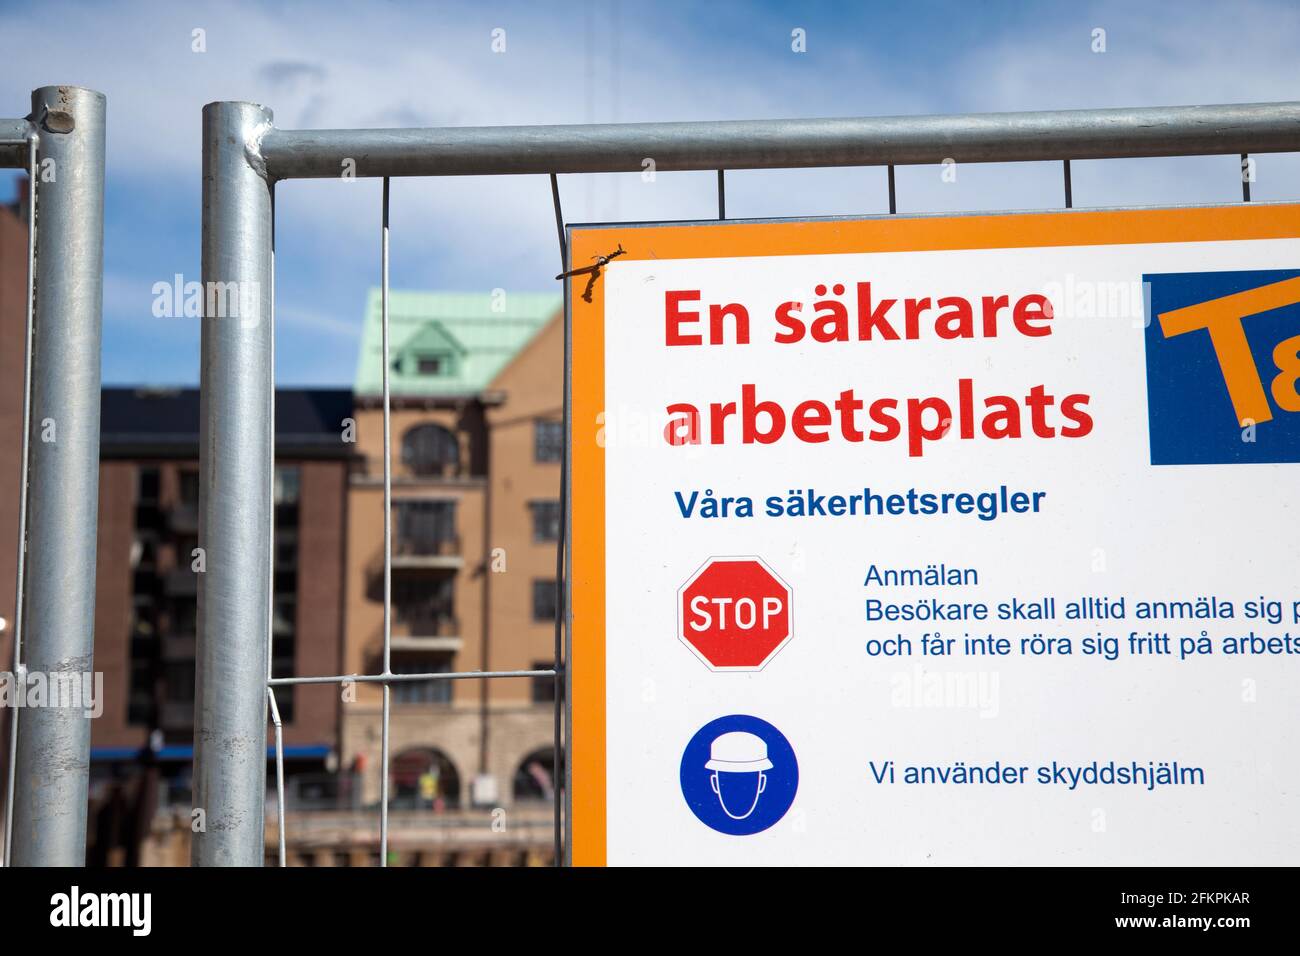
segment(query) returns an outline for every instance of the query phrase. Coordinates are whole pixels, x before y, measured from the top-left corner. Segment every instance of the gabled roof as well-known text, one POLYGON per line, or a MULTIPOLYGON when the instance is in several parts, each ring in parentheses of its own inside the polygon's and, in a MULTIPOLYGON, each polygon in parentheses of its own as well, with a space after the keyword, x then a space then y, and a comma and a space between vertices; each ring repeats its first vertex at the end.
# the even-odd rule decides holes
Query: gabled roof
POLYGON ((430 320, 413 333, 396 354, 403 356, 408 354, 445 353, 458 357, 468 355, 468 349, 459 342, 443 325, 439 320, 430 320))
MULTIPOLYGON (((458 397, 480 393, 561 307, 562 297, 557 293, 458 293, 389 290, 390 339, 390 389, 393 395, 458 397), (417 371, 420 357, 439 359, 438 372, 421 374, 417 371)), ((357 396, 373 396, 382 393, 381 291, 370 290, 354 387, 357 396)))

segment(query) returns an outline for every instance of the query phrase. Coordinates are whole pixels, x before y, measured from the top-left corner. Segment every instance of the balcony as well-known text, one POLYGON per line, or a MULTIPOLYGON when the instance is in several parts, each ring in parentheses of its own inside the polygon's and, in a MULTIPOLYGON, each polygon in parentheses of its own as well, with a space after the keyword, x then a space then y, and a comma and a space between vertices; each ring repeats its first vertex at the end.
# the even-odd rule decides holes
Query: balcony
MULTIPOLYGON (((460 650, 463 644, 459 619, 453 615, 431 608, 419 607, 413 608, 395 602, 392 635, 392 649, 407 651, 442 651, 455 652, 460 650)), ((382 647, 382 628, 379 635, 379 642, 382 647)))
POLYGON ((394 609, 393 634, 410 637, 457 637, 460 633, 460 623, 458 618, 450 613, 423 607, 412 608, 395 602, 394 609))
MULTIPOLYGON (((393 569, 460 569, 464 564, 460 539, 457 534, 450 532, 433 535, 407 535, 399 532, 393 540, 393 569)), ((382 569, 382 553, 379 561, 382 569)))
MULTIPOLYGON (((453 551, 446 553, 400 553, 395 540, 392 563, 396 581, 404 579, 419 581, 425 578, 436 580, 450 580, 449 572, 456 572, 464 566, 464 557, 453 551)), ((366 593, 369 600, 383 602, 383 554, 382 550, 372 556, 366 565, 366 593)))

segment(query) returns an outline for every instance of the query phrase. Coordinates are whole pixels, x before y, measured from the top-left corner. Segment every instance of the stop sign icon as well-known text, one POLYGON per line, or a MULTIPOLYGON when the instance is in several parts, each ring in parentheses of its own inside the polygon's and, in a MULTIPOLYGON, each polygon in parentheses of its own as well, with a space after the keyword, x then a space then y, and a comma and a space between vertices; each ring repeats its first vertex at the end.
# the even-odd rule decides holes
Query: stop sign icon
POLYGON ((791 589, 758 557, 717 557, 709 560, 680 588, 678 596, 678 636, 710 669, 733 671, 760 670, 791 639, 791 589))

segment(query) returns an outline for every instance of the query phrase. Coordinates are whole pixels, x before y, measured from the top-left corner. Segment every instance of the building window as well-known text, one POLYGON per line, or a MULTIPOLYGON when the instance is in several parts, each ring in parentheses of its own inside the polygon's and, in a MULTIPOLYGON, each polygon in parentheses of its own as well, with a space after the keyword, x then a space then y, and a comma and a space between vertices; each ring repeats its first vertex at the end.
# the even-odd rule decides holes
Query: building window
POLYGON ((291 570, 296 568, 297 550, 297 530, 291 529, 277 528, 274 537, 275 561, 275 567, 277 571, 291 570))
POLYGON ((137 575, 133 597, 133 611, 129 643, 130 657, 127 724, 151 726, 156 723, 157 714, 156 710, 160 654, 158 642, 158 615, 156 598, 153 592, 157 579, 151 571, 145 575, 137 575))
POLYGON ((128 724, 150 726, 154 724, 156 711, 155 688, 155 662, 143 652, 138 652, 133 646, 131 655, 129 681, 128 714, 128 724))
POLYGON ((137 469, 137 504, 156 504, 159 498, 160 480, 160 473, 158 467, 148 466, 137 469))
POLYGON ((138 469, 136 494, 135 523, 137 531, 161 530, 164 524, 159 503, 161 480, 160 468, 153 466, 143 466, 138 469))
MULTIPOLYGON (((275 677, 293 676, 295 672, 295 638, 292 632, 287 635, 273 635, 272 644, 272 672, 275 677)), ((295 712, 295 688, 291 685, 276 687, 277 705, 283 724, 293 723, 295 712)))
MULTIPOLYGON (((552 676, 545 677, 533 677, 531 685, 531 694, 532 702, 536 704, 549 704, 555 702, 556 678, 552 676)), ((553 661, 533 661, 532 670, 548 670, 553 668, 553 661)))
POLYGON ((137 473, 136 533, 132 548, 132 615, 128 641, 130 658, 128 692, 127 721, 129 725, 153 727, 158 723, 158 696, 163 675, 160 639, 161 609, 163 598, 162 580, 157 567, 159 537, 163 532, 158 516, 159 473, 157 468, 143 466, 137 473))
POLYGON ((171 636, 186 639, 193 639, 197 632, 197 598, 193 596, 172 597, 166 604, 168 619, 164 632, 171 636))
POLYGON ((299 498, 300 484, 300 471, 298 467, 276 467, 274 474, 274 500, 277 505, 297 504, 299 498))
POLYGON ((458 539, 456 531, 456 502, 451 500, 407 500, 394 501, 395 542, 394 553, 404 556, 430 556, 454 554, 458 552, 458 539))
POLYGON ((273 599, 272 630, 273 635, 282 637, 291 636, 295 630, 296 604, 296 594, 276 594, 273 599))
POLYGON ((165 671, 167 678, 167 684, 165 696, 168 701, 179 703, 190 703, 194 702, 195 682, 195 663, 193 659, 168 660, 165 665, 165 671))
POLYGON ((151 577, 156 568, 158 544, 156 535, 148 532, 137 534, 130 553, 131 566, 137 572, 150 572, 151 577))
POLYGON ((542 801, 551 802, 555 797, 557 770, 554 749, 549 747, 536 750, 525 757, 516 770, 513 781, 513 797, 516 802, 542 801))
POLYGON ((419 355, 417 359, 417 374, 431 376, 442 374, 449 365, 444 355, 419 355))
MULTIPOLYGON (((429 680, 425 681, 398 681, 390 684, 392 702, 398 704, 447 704, 451 702, 452 680, 429 680)), ((392 663, 393 674, 447 673, 451 671, 452 655, 448 653, 431 654, 404 654, 392 663)))
POLYGON ((532 605, 533 621, 538 622, 554 622, 557 615, 557 606, 556 583, 553 579, 538 579, 533 581, 532 605))
POLYGON ((561 527, 560 501, 548 500, 546 501, 534 501, 529 503, 532 518, 533 540, 537 543, 555 542, 559 540, 561 527))
POLYGON ((181 504, 189 508, 197 508, 199 502, 200 488, 199 472, 195 470, 185 469, 179 472, 179 495, 181 504))
MULTIPOLYGON (((273 566, 272 673, 276 676, 289 676, 294 674, 297 642, 298 534, 300 512, 301 468, 294 466, 275 467, 274 482, 275 516, 273 534, 274 562, 273 566)), ((276 690, 277 704, 282 721, 287 724, 292 723, 295 716, 295 687, 285 686, 276 690)))
POLYGON ((422 424, 407 430, 402 439, 401 459, 404 466, 417 476, 452 477, 458 472, 460 446, 454 433, 436 424, 422 424))
POLYGON ((563 461, 564 443, 563 422, 539 419, 534 422, 534 437, 535 461, 539 463, 557 463, 563 461))
POLYGON ((430 581, 421 576, 416 578, 400 577, 392 581, 392 602, 394 621, 404 629, 407 637, 458 637, 458 623, 454 613, 454 578, 446 577, 430 581))

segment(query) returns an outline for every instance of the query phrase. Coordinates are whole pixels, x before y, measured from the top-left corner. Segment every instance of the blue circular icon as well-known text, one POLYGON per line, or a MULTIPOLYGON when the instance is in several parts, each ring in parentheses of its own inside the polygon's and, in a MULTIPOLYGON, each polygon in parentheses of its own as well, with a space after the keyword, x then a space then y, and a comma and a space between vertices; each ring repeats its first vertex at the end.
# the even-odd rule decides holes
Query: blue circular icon
POLYGON ((755 834, 770 828, 786 814, 796 795, 798 784, 798 765, 793 749, 782 733, 766 721, 748 715, 730 715, 710 721, 692 737, 683 754, 680 771, 681 789, 687 805, 700 821, 718 832, 739 836, 755 834))

